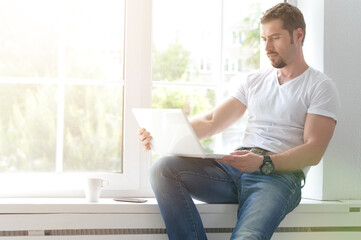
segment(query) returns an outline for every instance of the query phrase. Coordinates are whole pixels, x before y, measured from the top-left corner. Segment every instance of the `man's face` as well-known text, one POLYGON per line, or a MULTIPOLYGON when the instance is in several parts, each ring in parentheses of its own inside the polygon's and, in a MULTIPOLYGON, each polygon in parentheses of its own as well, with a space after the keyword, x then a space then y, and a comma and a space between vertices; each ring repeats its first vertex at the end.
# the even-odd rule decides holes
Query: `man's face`
POLYGON ((282 68, 286 66, 293 61, 296 56, 297 52, 297 48, 293 40, 293 36, 291 37, 288 31, 282 28, 282 21, 278 19, 267 22, 262 25, 262 33, 261 37, 264 42, 265 46, 265 50, 267 55, 270 60, 273 67, 278 68, 282 68))

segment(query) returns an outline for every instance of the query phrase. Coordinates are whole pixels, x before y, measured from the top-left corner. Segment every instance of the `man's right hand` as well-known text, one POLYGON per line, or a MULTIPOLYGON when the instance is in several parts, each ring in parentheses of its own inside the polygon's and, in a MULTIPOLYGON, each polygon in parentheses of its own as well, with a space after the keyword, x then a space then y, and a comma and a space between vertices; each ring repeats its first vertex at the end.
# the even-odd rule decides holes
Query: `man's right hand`
POLYGON ((151 146, 150 146, 152 139, 152 137, 148 131, 145 130, 147 129, 142 128, 141 127, 138 131, 139 138, 141 142, 144 147, 144 150, 147 151, 151 150, 151 146))

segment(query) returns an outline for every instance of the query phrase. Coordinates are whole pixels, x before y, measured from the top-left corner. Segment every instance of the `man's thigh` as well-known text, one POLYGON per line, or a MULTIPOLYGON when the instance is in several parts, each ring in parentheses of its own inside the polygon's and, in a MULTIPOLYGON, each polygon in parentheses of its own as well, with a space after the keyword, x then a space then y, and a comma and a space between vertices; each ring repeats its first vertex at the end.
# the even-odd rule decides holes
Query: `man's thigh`
POLYGON ((265 176, 258 172, 255 173, 242 175, 240 182, 242 191, 240 192, 239 201, 238 221, 232 239, 269 239, 280 223, 288 213, 294 209, 298 205, 301 198, 301 180, 291 173, 279 174, 273 174, 269 176, 265 176))
POLYGON ((187 158, 171 156, 173 157, 165 157, 158 160, 152 167, 152 175, 166 174, 168 178, 178 182, 184 186, 192 197, 192 198, 209 203, 238 203, 238 190, 233 180, 235 176, 229 176, 235 173, 229 173, 214 159, 187 158))

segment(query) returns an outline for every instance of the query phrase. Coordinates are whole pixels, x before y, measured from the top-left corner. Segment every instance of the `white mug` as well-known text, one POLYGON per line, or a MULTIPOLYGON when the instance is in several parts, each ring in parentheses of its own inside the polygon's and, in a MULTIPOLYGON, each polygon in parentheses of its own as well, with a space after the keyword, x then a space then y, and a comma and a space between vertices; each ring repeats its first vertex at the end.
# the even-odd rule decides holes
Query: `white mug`
POLYGON ((87 180, 87 184, 85 190, 85 195, 88 202, 98 202, 101 190, 105 187, 109 185, 109 184, 108 180, 106 180, 98 178, 88 178, 87 180))

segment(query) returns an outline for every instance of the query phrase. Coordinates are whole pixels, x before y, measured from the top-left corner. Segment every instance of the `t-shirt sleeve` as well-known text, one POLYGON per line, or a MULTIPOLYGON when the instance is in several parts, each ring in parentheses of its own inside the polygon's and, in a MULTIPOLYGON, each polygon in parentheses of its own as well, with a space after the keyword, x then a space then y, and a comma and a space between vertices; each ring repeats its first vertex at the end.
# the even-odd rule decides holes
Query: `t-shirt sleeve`
POLYGON ((313 92, 310 105, 307 112, 313 114, 321 115, 332 118, 337 122, 337 117, 340 107, 340 99, 339 94, 337 88, 335 84, 332 80, 325 80, 316 87, 313 92))
POLYGON ((236 77, 236 78, 240 83, 237 89, 233 92, 232 97, 236 98, 238 100, 246 106, 247 106, 248 103, 246 95, 247 91, 246 90, 246 86, 245 86, 247 81, 245 80, 247 79, 241 79, 240 77, 236 77))

